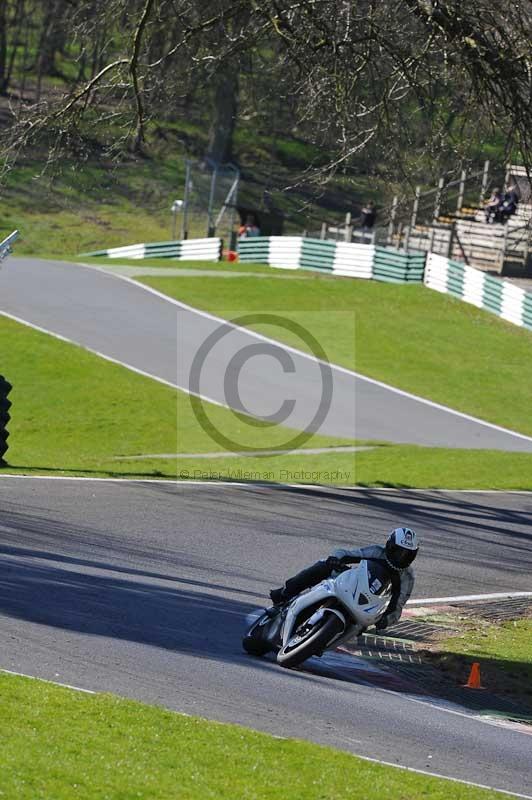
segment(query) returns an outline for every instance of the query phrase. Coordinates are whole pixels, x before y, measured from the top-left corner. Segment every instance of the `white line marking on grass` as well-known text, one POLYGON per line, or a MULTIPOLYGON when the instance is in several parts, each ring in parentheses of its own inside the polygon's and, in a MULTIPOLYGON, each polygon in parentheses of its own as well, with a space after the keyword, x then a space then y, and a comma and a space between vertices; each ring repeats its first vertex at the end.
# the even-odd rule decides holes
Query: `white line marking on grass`
POLYGON ((14 671, 2 668, 0 668, 0 672, 16 676, 23 677, 48 683, 61 687, 85 693, 92 694, 96 694, 95 691, 51 680, 42 678, 36 676, 14 671))
POLYGON ((222 324, 266 342, 280 346, 287 351, 321 364, 371 384, 385 389, 396 394, 464 419, 532 443, 532 437, 517 432, 441 404, 400 389, 381 381, 369 377, 344 367, 318 359, 313 355, 256 332, 250 328, 239 326, 227 320, 179 301, 151 287, 125 276, 108 272, 100 267, 77 263, 75 266, 96 270, 115 279, 122 280, 132 284, 141 289, 147 291, 163 300, 200 316, 222 324))
POLYGON ((333 453, 352 453, 376 449, 374 446, 330 446, 332 447, 308 448, 292 450, 288 449, 274 450, 242 451, 223 451, 203 453, 170 453, 144 454, 114 457, 113 460, 122 461, 126 460, 131 461, 151 459, 175 459, 180 458, 195 459, 218 458, 231 458, 244 457, 292 455, 315 455, 333 453))

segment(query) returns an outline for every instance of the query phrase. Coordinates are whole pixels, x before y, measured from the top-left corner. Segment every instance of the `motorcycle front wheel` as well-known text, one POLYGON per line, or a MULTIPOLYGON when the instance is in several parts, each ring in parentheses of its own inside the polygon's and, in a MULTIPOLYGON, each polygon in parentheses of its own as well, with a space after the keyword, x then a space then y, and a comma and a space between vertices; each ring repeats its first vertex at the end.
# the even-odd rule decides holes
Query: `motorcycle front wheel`
POLYGON ((295 634, 277 654, 277 661, 281 666, 289 668, 297 666, 312 656, 322 652, 334 638, 344 631, 345 627, 341 619, 335 614, 330 612, 325 614, 316 624, 306 630, 302 624, 295 634))

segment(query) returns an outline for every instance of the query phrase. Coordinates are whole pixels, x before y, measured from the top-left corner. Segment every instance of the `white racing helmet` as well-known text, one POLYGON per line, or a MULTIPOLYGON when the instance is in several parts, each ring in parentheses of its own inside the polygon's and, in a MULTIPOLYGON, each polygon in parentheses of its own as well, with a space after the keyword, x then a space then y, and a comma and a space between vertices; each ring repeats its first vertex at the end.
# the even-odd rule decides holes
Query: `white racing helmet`
POLYGON ((407 568, 414 560, 417 554, 419 548, 419 544, 417 534, 411 529, 407 527, 400 527, 393 530, 388 538, 385 547, 386 558, 392 567, 399 570, 407 568))

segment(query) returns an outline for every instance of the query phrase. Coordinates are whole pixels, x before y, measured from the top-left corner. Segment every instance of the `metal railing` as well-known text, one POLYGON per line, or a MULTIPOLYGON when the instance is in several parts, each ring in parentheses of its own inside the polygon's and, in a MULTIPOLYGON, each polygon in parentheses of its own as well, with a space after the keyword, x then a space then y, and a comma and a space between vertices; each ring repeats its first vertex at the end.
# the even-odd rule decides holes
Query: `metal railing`
POLYGON ((0 262, 4 260, 12 251, 12 246, 13 244, 19 236, 19 231, 15 230, 0 243, 0 262))

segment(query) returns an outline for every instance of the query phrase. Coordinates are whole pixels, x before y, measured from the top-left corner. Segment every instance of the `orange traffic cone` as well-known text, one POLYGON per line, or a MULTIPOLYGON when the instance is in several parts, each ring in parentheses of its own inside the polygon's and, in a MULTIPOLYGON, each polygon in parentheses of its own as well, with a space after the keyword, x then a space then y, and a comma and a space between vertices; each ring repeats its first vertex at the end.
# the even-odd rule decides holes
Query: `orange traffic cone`
POLYGON ((463 688, 476 689, 482 689, 485 687, 481 686, 480 669, 480 665, 478 662, 474 662, 471 667, 470 674, 467 682, 463 688))

